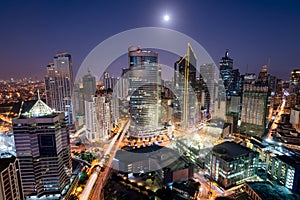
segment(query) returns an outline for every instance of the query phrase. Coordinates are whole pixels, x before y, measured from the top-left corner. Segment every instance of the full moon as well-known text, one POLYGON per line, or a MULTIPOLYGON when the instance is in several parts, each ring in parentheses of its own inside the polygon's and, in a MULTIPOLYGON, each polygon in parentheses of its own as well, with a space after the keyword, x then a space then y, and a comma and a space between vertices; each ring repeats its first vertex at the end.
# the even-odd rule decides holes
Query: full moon
POLYGON ((165 20, 163 21, 167 21, 166 22, 170 20, 170 19, 169 15, 164 15, 163 19, 165 20))

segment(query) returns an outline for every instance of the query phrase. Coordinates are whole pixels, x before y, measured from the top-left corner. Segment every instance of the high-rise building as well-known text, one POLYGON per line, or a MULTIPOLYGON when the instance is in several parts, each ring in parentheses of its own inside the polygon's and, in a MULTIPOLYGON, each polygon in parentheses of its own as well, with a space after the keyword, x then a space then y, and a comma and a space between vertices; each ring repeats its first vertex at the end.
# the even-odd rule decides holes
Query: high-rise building
POLYGON ((253 84, 244 84, 242 106, 241 127, 240 125, 241 132, 246 133, 252 135, 262 135, 265 129, 267 123, 268 109, 268 87, 267 85, 253 84))
POLYGON ((198 106, 201 107, 196 103, 198 103, 198 99, 195 92, 196 86, 196 67, 197 59, 189 43, 188 46, 188 51, 186 56, 180 58, 174 65, 174 90, 176 97, 181 104, 181 110, 176 111, 181 113, 181 117, 183 127, 191 126, 195 124, 196 116, 196 111, 198 106))
POLYGON ((290 94, 294 94, 296 96, 295 100, 295 104, 297 105, 300 104, 300 70, 298 69, 296 69, 292 71, 290 77, 290 81, 289 90, 290 94))
POLYGON ((96 78, 92 75, 91 74, 89 70, 88 73, 88 74, 84 76, 83 76, 82 80, 83 86, 83 90, 84 100, 87 101, 92 99, 92 96, 94 96, 96 91, 96 78))
POLYGON ((69 123, 72 124, 73 117, 72 114, 72 110, 71 95, 73 87, 73 83, 72 64, 71 55, 65 51, 61 53, 57 53, 54 57, 53 62, 48 64, 47 69, 47 73, 45 77, 46 101, 47 105, 48 105, 53 109, 57 111, 63 111, 68 115, 69 123))
POLYGON ((265 65, 261 67, 263 68, 262 69, 259 74, 256 82, 258 84, 262 84, 267 85, 269 82, 269 75, 267 70, 267 66, 265 65))
POLYGON ((17 158, 13 156, 9 158, 1 158, 0 161, 0 199, 3 200, 23 200, 24 198, 23 194, 23 190, 21 181, 20 168, 18 159, 15 159, 17 158))
POLYGON ((209 64, 202 64, 200 67, 200 71, 202 79, 205 84, 205 86, 207 89, 206 97, 208 101, 210 102, 206 104, 209 106, 207 112, 211 114, 213 113, 215 109, 216 101, 218 101, 218 97, 219 81, 219 73, 216 66, 212 63, 207 63, 209 64))
POLYGON ((130 99, 129 103, 130 109, 130 126, 129 131, 133 136, 138 137, 143 137, 147 134, 160 128, 161 86, 161 68, 158 64, 158 53, 149 50, 141 49, 138 47, 133 46, 128 49, 129 61, 129 71, 127 72, 129 80, 129 93, 130 99))
POLYGON ((116 86, 118 79, 119 78, 111 76, 108 72, 104 72, 103 74, 104 88, 105 90, 106 88, 106 90, 110 88, 110 89, 114 90, 115 85, 116 86))
POLYGON ((23 102, 18 117, 13 119, 13 128, 16 151, 20 164, 21 177, 24 194, 27 197, 49 199, 49 200, 60 199, 60 195, 65 187, 70 183, 70 177, 72 173, 70 150, 70 145, 68 124, 68 120, 63 112, 55 112, 41 100, 36 100, 23 102))
POLYGON ((219 65, 220 67, 220 77, 222 78, 224 86, 226 93, 227 94, 234 90, 235 88, 235 83, 233 79, 234 79, 233 74, 233 59, 232 59, 228 56, 229 54, 229 50, 227 49, 225 53, 225 56, 221 58, 219 65))

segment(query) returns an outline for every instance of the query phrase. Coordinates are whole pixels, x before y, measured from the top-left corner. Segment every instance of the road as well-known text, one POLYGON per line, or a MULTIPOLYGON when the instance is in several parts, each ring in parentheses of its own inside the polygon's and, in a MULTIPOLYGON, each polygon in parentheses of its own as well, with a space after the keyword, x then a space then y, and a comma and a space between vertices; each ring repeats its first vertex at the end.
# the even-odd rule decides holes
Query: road
POLYGON ((106 151, 104 155, 104 156, 109 154, 110 156, 109 161, 104 165, 106 165, 104 170, 103 172, 99 172, 96 179, 92 185, 92 187, 89 186, 87 193, 89 194, 88 198, 81 198, 81 200, 100 200, 101 198, 102 193, 102 189, 105 184, 105 183, 109 176, 111 166, 114 158, 124 137, 124 136, 127 131, 129 127, 129 121, 127 121, 124 126, 121 127, 119 132, 112 141, 109 147, 106 151))

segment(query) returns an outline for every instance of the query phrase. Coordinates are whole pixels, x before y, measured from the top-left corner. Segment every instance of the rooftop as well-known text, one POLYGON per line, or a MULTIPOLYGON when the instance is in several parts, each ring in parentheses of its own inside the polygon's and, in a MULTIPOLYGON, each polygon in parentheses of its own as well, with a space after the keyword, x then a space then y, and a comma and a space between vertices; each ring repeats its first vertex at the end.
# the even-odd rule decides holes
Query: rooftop
POLYGON ((220 157, 226 161, 230 161, 234 159, 233 158, 241 156, 247 155, 253 152, 254 153, 252 150, 246 147, 240 145, 234 142, 227 141, 213 147, 213 151, 214 153, 219 155, 220 157))
POLYGON ((295 200, 300 199, 300 195, 293 193, 289 190, 283 186, 276 185, 272 185, 268 182, 248 182, 247 185, 249 185, 255 192, 257 194, 264 200, 280 200, 284 199, 295 200))

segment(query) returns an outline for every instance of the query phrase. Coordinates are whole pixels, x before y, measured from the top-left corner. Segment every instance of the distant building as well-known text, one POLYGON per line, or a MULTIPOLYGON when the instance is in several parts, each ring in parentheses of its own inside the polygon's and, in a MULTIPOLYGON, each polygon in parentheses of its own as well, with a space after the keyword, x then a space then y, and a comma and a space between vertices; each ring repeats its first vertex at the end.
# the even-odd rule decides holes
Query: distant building
POLYGON ((15 159, 17 158, 13 156, 9 158, 1 158, 0 161, 0 199, 3 200, 23 200, 24 198, 22 185, 21 181, 20 168, 18 159, 15 159))
POLYGON ((71 96, 73 88, 73 80, 72 63, 71 56, 68 52, 58 53, 54 56, 53 62, 48 64, 47 69, 47 73, 45 77, 46 100, 46 104, 57 111, 62 111, 68 114, 68 119, 70 124, 72 124, 73 117, 72 112, 72 107, 71 96))
POLYGON ((59 199, 62 191, 70 182, 70 177, 72 173, 69 132, 67 124, 67 119, 63 112, 55 112, 41 100, 36 100, 23 102, 18 117, 13 119, 13 128, 17 157, 19 159, 22 183, 24 194, 27 197, 48 199, 50 200, 59 199))
POLYGON ((200 78, 202 78, 203 82, 204 83, 205 83, 204 87, 208 89, 205 92, 205 96, 206 100, 209 100, 209 104, 207 101, 206 106, 209 106, 207 112, 211 114, 214 111, 218 112, 218 100, 219 95, 218 92, 220 83, 219 80, 219 72, 216 66, 212 63, 207 63, 209 64, 202 64, 200 67, 200 78))
POLYGON ((106 88, 106 90, 110 88, 110 89, 114 90, 115 86, 117 85, 118 79, 119 78, 111 76, 108 72, 104 72, 103 74, 104 88, 105 90, 106 88))
MULTIPOLYGON (((300 104, 300 69, 296 69, 292 71, 290 76, 290 80, 289 89, 290 94, 294 94, 296 97, 295 105, 296 105, 300 104)), ((293 104, 292 106, 294 106, 293 104)))
POLYGON ((87 75, 86 73, 85 77, 84 75, 82 79, 83 86, 83 90, 84 100, 86 101, 91 100, 94 95, 95 95, 96 89, 96 78, 92 75, 91 74, 89 70, 87 75))
POLYGON ((258 153, 251 150, 234 142, 224 142, 220 144, 215 146, 214 146, 212 150, 206 157, 205 165, 205 169, 209 172, 211 178, 215 181, 221 186, 226 189, 236 185, 239 185, 243 183, 249 178, 254 177, 256 173, 258 161, 258 153))
POLYGON ((234 80, 233 65, 233 59, 232 59, 228 56, 229 54, 229 50, 227 49, 225 53, 225 56, 221 58, 219 65, 220 67, 220 77, 222 80, 225 88, 226 94, 227 95, 235 91, 236 85, 236 80, 234 80))
POLYGON ((292 124, 293 128, 297 129, 295 130, 299 132, 300 132, 300 106, 299 108, 300 104, 299 106, 295 106, 297 107, 291 109, 290 120, 289 122, 292 124))

